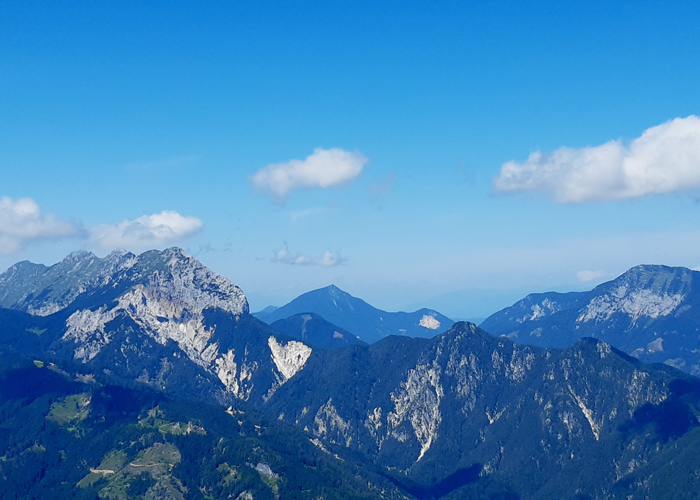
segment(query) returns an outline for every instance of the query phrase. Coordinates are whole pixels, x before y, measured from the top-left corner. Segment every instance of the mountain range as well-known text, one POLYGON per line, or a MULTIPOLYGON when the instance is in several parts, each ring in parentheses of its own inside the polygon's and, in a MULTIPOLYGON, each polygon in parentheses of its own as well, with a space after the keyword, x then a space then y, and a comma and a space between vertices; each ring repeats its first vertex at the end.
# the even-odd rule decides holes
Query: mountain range
POLYGON ((364 301, 345 292, 334 285, 305 293, 280 308, 267 308, 253 315, 270 324, 295 315, 313 313, 323 318, 327 321, 353 334, 365 343, 372 343, 390 335, 430 338, 447 330, 455 322, 436 311, 424 308, 413 312, 388 312, 375 308, 364 301))
MULTIPOLYGON (((642 497, 658 488, 659 469, 667 466, 663 452, 668 446, 693 447, 700 436, 698 425, 700 386, 697 380, 670 367, 645 365, 599 340, 584 338, 565 350, 520 346, 507 339, 493 337, 470 323, 458 323, 449 331, 431 340, 391 337, 370 346, 355 346, 336 353, 325 352, 310 358, 305 368, 266 403, 271 415, 302 428, 327 444, 363 452, 373 464, 401 472, 419 485, 417 491, 445 489, 448 498, 480 498, 485 490, 492 494, 512 492, 523 498, 625 498, 630 494, 642 497), (642 476, 647 483, 636 482, 642 476)), ((698 458, 687 465, 698 471, 698 458)))
MULTIPOLYGON (((471 323, 461 322, 430 338, 389 335, 371 344, 311 345, 316 326, 322 333, 315 343, 354 337, 306 311, 289 322, 305 322, 307 339, 290 337, 251 315, 243 291, 177 248, 140 254, 114 253, 101 260, 90 253, 73 254, 51 268, 22 262, 0 275, 0 441, 0 481, 6 498, 38 498, 61 491, 76 498, 305 498, 510 499, 695 498, 700 476, 700 380, 667 364, 648 365, 599 338, 579 338, 560 348, 520 345, 508 338, 490 334, 471 323)), ((657 269, 645 268, 649 293, 647 311, 656 313, 676 292, 676 279, 656 277, 657 269)), ((333 287, 318 292, 336 300, 336 309, 364 307, 333 287)), ((628 281, 604 289, 611 295, 628 281)), ((681 303, 690 306, 692 285, 681 303)), ((535 301, 521 307, 534 312, 535 301)))
POLYGON ((601 339, 643 361, 664 363, 700 376, 700 272, 684 268, 650 265, 641 265, 633 268, 611 281, 602 284, 587 292, 557 293, 553 292, 532 294, 487 318, 480 326, 494 335, 504 335, 517 342, 548 347, 565 347, 585 336, 601 339))

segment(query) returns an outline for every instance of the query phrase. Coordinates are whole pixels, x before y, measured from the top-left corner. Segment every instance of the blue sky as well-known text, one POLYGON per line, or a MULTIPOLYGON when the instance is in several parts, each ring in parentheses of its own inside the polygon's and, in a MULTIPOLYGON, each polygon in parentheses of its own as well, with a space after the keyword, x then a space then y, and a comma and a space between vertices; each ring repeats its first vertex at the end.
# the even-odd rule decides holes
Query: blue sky
POLYGON ((700 6, 695 2, 389 2, 378 1, 290 2, 7 2, 0 6, 0 269, 24 259, 52 265, 74 249, 86 248, 102 256, 118 246, 135 252, 178 245, 243 288, 254 310, 285 303, 300 293, 332 283, 388 311, 430 306, 454 317, 483 317, 533 291, 588 289, 640 263, 700 266, 700 91, 700 6))

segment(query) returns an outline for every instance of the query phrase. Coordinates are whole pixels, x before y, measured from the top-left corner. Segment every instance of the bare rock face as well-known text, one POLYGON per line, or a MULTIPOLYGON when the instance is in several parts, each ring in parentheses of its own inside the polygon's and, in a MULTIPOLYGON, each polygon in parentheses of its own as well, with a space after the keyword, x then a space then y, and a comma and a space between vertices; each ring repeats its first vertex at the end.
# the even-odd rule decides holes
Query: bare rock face
POLYGON ((270 348, 273 361, 281 376, 280 382, 284 383, 296 374, 305 364, 312 352, 311 348, 298 341, 290 341, 285 345, 280 343, 271 335, 268 340, 268 344, 270 348))
POLYGON ((172 248, 162 252, 147 252, 138 257, 112 254, 107 259, 105 269, 98 276, 98 284, 94 277, 79 285, 79 289, 88 290, 96 285, 113 286, 126 282, 126 290, 110 304, 97 308, 76 310, 66 321, 67 330, 62 338, 66 341, 73 341, 77 344, 75 358, 85 361, 94 358, 111 339, 105 332, 106 324, 120 316, 127 316, 147 332, 161 345, 173 340, 183 352, 199 366, 208 367, 218 355, 218 345, 208 343, 215 331, 204 325, 203 311, 207 308, 215 308, 237 315, 248 313, 248 303, 242 291, 227 279, 214 273, 195 259, 186 255, 181 249, 172 248), (116 271, 108 275, 105 270, 116 271))

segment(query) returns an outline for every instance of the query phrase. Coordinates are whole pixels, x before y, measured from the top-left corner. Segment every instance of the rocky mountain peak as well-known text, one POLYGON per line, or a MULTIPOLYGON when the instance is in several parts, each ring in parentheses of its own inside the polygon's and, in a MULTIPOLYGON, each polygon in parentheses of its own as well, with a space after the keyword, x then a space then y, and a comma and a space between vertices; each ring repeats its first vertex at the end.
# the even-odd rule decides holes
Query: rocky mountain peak
POLYGON ((697 272, 686 268, 657 265, 640 265, 632 268, 611 282, 600 285, 594 291, 620 287, 625 287, 630 291, 644 289, 657 294, 681 294, 685 295, 690 290, 694 273, 697 272))
POLYGON ((700 277, 698 272, 686 268, 657 265, 640 265, 630 269, 613 280, 602 284, 587 292, 553 293, 533 294, 488 318, 480 326, 494 335, 505 335, 518 342, 548 347, 563 347, 571 344, 581 337, 589 336, 602 339, 630 355, 647 362, 662 362, 695 374, 700 374, 700 354, 696 347, 698 317, 700 313, 698 287, 693 285, 700 277))
POLYGON ((663 316, 667 316, 677 310, 692 288, 693 271, 686 268, 675 268, 664 266, 641 265, 633 268, 614 280, 596 287, 591 293, 591 298, 583 312, 577 317, 577 322, 593 321, 598 322, 607 320, 614 314, 621 313, 629 315, 633 320, 644 317, 653 319, 663 316))
MULTIPOLYGON (((241 289, 226 278, 215 273, 179 248, 171 248, 164 251, 153 250, 137 255, 126 252, 114 252, 102 259, 96 259, 95 265, 68 283, 52 281, 66 286, 57 297, 50 283, 46 294, 52 302, 39 303, 35 300, 28 300, 28 311, 36 313, 38 306, 61 308, 66 316, 58 345, 82 363, 102 364, 117 351, 126 357, 124 349, 139 352, 139 363, 145 363, 141 372, 132 373, 128 367, 124 369, 128 374, 161 389, 164 384, 156 383, 166 372, 171 373, 173 363, 193 362, 202 377, 215 377, 223 384, 219 389, 223 398, 247 399, 253 390, 252 376, 263 363, 257 359, 248 363, 249 345, 232 347, 236 338, 230 330, 241 321, 240 316, 249 312, 249 305, 241 289), (155 366, 144 362, 149 352, 168 352, 172 355, 164 357, 155 366)), ((264 392, 273 391, 301 368, 311 351, 300 343, 291 345, 275 344, 279 355, 266 360, 268 366, 274 361, 280 365, 268 373, 268 386, 264 392)), ((28 299, 43 296, 43 291, 36 294, 26 295, 28 299)))
POLYGON ((247 299, 241 290, 229 280, 213 272, 196 259, 186 254, 182 249, 173 247, 163 251, 152 250, 137 256, 129 252, 116 251, 101 259, 89 252, 82 251, 74 252, 58 263, 49 267, 27 263, 18 263, 0 276, 0 307, 15 309, 43 316, 57 312, 70 306, 83 294, 104 295, 106 300, 112 300, 140 285, 157 299, 176 302, 185 307, 201 310, 207 307, 216 307, 237 315, 249 312, 247 299))
POLYGON ((208 307, 215 307, 234 314, 243 314, 249 312, 249 306, 246 298, 241 289, 235 285, 228 279, 213 272, 196 259, 186 254, 181 248, 170 248, 157 256, 163 265, 165 269, 156 269, 150 277, 146 286, 158 295, 171 301, 177 301, 190 308, 202 310, 208 307))
POLYGON ((73 263, 88 259, 93 259, 97 257, 93 253, 86 250, 77 250, 72 252, 64 258, 62 262, 69 263, 73 263))

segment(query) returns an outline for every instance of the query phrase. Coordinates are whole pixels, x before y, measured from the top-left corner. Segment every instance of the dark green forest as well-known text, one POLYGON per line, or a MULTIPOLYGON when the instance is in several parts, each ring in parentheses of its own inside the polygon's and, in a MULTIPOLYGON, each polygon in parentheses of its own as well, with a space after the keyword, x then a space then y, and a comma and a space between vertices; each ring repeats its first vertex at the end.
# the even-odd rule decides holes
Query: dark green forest
POLYGON ((398 488, 382 477, 368 472, 355 463, 339 459, 315 446, 301 433, 249 411, 231 410, 227 413, 224 408, 171 400, 158 393, 100 384, 88 377, 81 381, 53 365, 16 359, 2 353, 0 382, 0 500, 60 498, 88 499, 107 498, 119 499, 160 498, 215 499, 223 498, 358 499, 402 497, 398 488))

